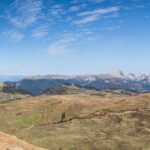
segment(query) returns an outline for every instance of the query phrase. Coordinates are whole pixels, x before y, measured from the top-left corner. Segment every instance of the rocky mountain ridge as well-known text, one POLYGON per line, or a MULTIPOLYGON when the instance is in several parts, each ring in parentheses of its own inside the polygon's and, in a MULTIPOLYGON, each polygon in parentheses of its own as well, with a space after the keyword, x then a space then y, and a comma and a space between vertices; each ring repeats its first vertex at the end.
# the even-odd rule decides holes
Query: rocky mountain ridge
POLYGON ((14 85, 12 85, 2 84, 4 83, 0 84, 0 102, 10 101, 13 100, 17 100, 25 98, 30 96, 32 95, 28 92, 24 90, 19 87, 14 85))
POLYGON ((106 89, 114 90, 121 89, 130 90, 134 90, 138 92, 150 92, 150 74, 137 74, 129 73, 127 74, 121 71, 117 71, 119 72, 114 72, 96 75, 78 75, 74 76, 56 75, 38 76, 34 76, 26 78, 23 79, 17 82, 6 82, 6 84, 11 85, 13 85, 18 87, 21 89, 33 94, 34 95, 41 95, 45 91, 48 89, 56 87, 59 85, 64 85, 69 84, 74 85, 78 87, 89 89, 100 90, 108 90, 106 89))
POLYGON ((53 75, 44 75, 46 76, 39 75, 26 77, 26 79, 38 80, 41 79, 62 79, 66 80, 73 79, 78 79, 88 81, 92 81, 98 79, 109 79, 113 78, 128 79, 136 81, 148 79, 150 83, 150 73, 138 73, 140 74, 132 73, 125 73, 122 71, 112 71, 112 72, 97 74, 91 74, 75 75, 57 75, 59 74, 53 75))

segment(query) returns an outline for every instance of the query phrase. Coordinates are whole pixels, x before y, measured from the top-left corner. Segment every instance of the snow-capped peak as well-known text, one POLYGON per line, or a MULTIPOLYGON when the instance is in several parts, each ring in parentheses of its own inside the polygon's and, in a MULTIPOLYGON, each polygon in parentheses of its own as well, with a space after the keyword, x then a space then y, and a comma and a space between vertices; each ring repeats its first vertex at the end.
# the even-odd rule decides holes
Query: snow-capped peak
POLYGON ((125 77, 125 75, 122 71, 118 70, 120 71, 113 71, 108 73, 110 76, 115 77, 125 77))

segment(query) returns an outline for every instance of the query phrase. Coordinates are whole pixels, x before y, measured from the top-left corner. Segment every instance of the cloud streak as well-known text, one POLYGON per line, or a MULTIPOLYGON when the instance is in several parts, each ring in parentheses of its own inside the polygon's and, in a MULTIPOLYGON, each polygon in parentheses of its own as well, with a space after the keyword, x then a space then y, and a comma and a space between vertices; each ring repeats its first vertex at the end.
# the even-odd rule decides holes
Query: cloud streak
POLYGON ((102 3, 103 2, 107 0, 87 0, 90 2, 102 3))
POLYGON ((44 26, 41 26, 37 28, 32 32, 31 36, 37 38, 41 38, 47 35, 48 35, 48 26, 46 25, 42 25, 44 26))
POLYGON ((82 12, 77 14, 77 16, 82 17, 83 18, 73 21, 74 24, 84 24, 92 22, 98 20, 105 15, 115 13, 119 11, 119 7, 110 7, 106 8, 102 8, 91 11, 82 12))
POLYGON ((54 42, 50 44, 47 50, 50 55, 60 55, 64 54, 69 51, 71 50, 71 46, 77 39, 77 37, 73 34, 67 34, 67 33, 61 37, 59 37, 59 39, 54 42))
POLYGON ((3 36, 8 39, 12 40, 16 42, 21 41, 24 37, 24 35, 19 32, 14 30, 9 30, 11 31, 3 32, 3 36))
POLYGON ((113 13, 119 10, 119 8, 117 7, 109 7, 107 8, 102 8, 91 11, 81 12, 83 13, 78 13, 78 16, 82 16, 93 15, 104 15, 109 13, 113 13))

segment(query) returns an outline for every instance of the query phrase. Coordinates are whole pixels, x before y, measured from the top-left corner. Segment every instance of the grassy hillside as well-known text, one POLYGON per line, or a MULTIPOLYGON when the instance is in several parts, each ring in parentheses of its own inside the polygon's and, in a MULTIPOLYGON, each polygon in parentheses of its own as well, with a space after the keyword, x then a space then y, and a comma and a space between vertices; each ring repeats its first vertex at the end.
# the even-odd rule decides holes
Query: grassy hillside
POLYGON ((82 93, 90 95, 95 95, 103 97, 125 96, 130 96, 136 95, 140 94, 136 91, 132 90, 122 90, 124 89, 116 90, 100 90, 100 91, 92 89, 90 89, 92 90, 81 87, 79 87, 75 85, 71 84, 62 84, 49 88, 43 92, 43 94, 48 95, 60 95, 75 94, 80 94, 78 93, 82 94, 82 93))
POLYGON ((0 102, 10 101, 13 100, 17 100, 25 98, 30 96, 30 93, 27 92, 15 86, 8 85, 3 83, 0 83, 0 102))
POLYGON ((3 131, 12 135, 16 135, 17 137, 37 146, 49 149, 50 150, 148 150, 150 147, 150 94, 146 94, 134 96, 128 96, 124 95, 116 96, 111 96, 92 94, 85 93, 87 94, 76 94, 60 95, 48 96, 30 97, 20 101, 13 101, 9 103, 0 103, 0 131, 3 131))
POLYGON ((25 142, 20 140, 13 136, 11 136, 2 132, 0 132, 0 150, 45 150, 41 148, 39 148, 30 144, 28 144, 25 142))

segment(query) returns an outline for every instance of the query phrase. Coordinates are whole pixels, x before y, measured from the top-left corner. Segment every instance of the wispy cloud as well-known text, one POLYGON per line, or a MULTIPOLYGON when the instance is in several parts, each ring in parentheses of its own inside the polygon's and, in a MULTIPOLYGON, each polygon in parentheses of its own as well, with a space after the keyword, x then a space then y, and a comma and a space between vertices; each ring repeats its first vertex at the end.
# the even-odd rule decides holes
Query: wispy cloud
POLYGON ((63 14, 65 14, 65 9, 64 11, 63 5, 59 4, 54 4, 56 5, 51 6, 50 13, 50 15, 55 17, 59 16, 63 14))
POLYGON ((15 0, 13 4, 12 5, 10 13, 8 17, 10 23, 15 26, 19 28, 26 28, 26 27, 30 26, 37 21, 41 12, 42 6, 42 1, 40 0, 15 0))
POLYGON ((24 35, 19 32, 14 30, 10 30, 10 31, 3 32, 2 36, 6 38, 14 41, 17 42, 23 39, 24 37, 24 35))
POLYGON ((93 2, 100 3, 105 1, 107 0, 88 0, 89 2, 93 2))
POLYGON ((72 43, 76 41, 76 38, 71 35, 72 34, 68 35, 67 34, 65 35, 60 39, 59 39, 51 44, 50 45, 47 50, 50 55, 60 55, 64 54, 72 49, 70 48, 72 47, 70 47, 72 43))
POLYGON ((48 46, 47 50, 50 55, 61 55, 71 52, 69 51, 73 51, 76 49, 72 48, 76 45, 76 46, 82 44, 83 41, 86 41, 88 43, 93 41, 95 39, 93 38, 94 32, 90 31, 87 29, 80 29, 82 30, 70 31, 72 32, 65 31, 60 37, 60 35, 56 38, 54 42, 53 42, 48 46))
POLYGON ((48 35, 48 26, 46 25, 42 25, 44 26, 41 26, 37 28, 32 32, 31 36, 37 38, 41 38, 47 35, 48 35))
POLYGON ((68 11, 69 12, 76 12, 83 8, 84 8, 88 5, 86 4, 81 4, 79 5, 71 6, 68 11))
POLYGON ((82 3, 80 2, 84 3, 91 2, 97 3, 101 3, 107 0, 72 0, 72 3, 82 3))
POLYGON ((120 25, 117 25, 113 26, 109 26, 101 28, 101 30, 105 30, 110 31, 118 29, 122 28, 121 27, 120 25))
POLYGON ((77 16, 82 17, 81 19, 73 21, 74 24, 84 24, 92 22, 98 20, 103 16, 109 14, 115 13, 119 11, 119 7, 110 7, 106 8, 102 8, 91 11, 82 12, 77 14, 77 16))
POLYGON ((102 8, 91 11, 81 12, 83 13, 78 13, 78 16, 82 16, 93 15, 104 15, 109 13, 113 13, 119 10, 119 7, 110 7, 106 8, 102 8))
POLYGON ((75 12, 80 10, 80 6, 72 6, 68 9, 70 10, 68 11, 75 12))
POLYGON ((90 15, 86 17, 85 17, 82 19, 73 21, 74 24, 84 24, 89 23, 95 21, 99 19, 99 16, 97 15, 90 15))

